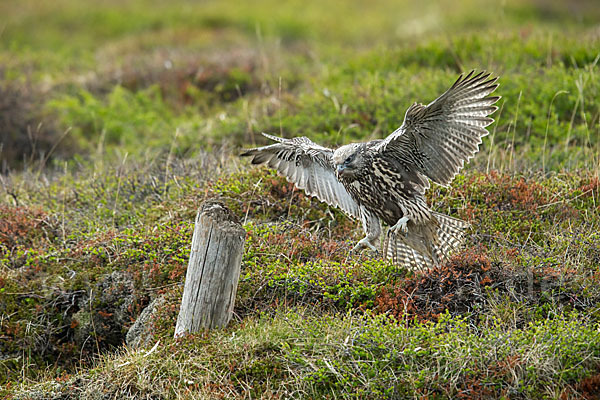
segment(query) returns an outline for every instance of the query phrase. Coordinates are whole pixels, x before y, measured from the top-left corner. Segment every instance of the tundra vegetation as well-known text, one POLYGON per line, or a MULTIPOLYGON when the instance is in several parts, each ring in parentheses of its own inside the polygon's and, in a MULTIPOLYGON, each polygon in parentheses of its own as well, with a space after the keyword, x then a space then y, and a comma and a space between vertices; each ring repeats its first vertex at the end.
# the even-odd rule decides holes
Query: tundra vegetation
POLYGON ((600 9, 594 0, 475 0, 434 2, 329 0, 316 2, 259 0, 253 2, 128 0, 103 2, 3 0, 0 6, 0 396, 11 399, 216 398, 594 398, 600 389, 600 9), (424 274, 404 270, 367 254, 347 255, 362 233, 358 223, 297 190, 271 170, 251 168, 236 156, 241 148, 263 143, 261 131, 289 137, 302 134, 326 146, 383 137, 400 124, 412 101, 429 102, 449 86, 462 71, 487 69, 500 76, 500 108, 478 155, 447 188, 434 186, 427 197, 435 210, 466 220, 472 225, 464 251, 457 252, 450 261, 424 274), (233 322, 226 328, 173 340, 196 211, 204 200, 219 198, 243 221, 247 236, 233 322), (152 302, 144 336, 137 347, 125 345, 126 333, 140 314, 152 302))

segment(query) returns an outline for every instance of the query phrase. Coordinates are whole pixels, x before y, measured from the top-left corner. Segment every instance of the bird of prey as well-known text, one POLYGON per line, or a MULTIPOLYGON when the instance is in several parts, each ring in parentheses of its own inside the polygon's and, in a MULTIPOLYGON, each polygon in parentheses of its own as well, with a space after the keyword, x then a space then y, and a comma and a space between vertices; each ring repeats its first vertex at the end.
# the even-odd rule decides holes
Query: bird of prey
POLYGON ((277 170, 306 193, 342 210, 348 215, 361 221, 366 235, 351 251, 356 251, 368 248, 376 252, 382 221, 390 227, 383 248, 384 256, 409 269, 427 269, 446 259, 451 251, 461 245, 468 223, 434 211, 428 207, 424 195, 431 181, 446 187, 461 169, 477 152, 484 136, 488 134, 486 127, 494 121, 488 116, 498 109, 495 104, 501 97, 489 95, 498 87, 497 79, 484 71, 477 73, 472 71, 465 76, 461 75, 448 90, 428 105, 414 103, 407 109, 403 124, 383 140, 347 144, 334 150, 319 145, 304 137, 286 139, 263 134, 277 143, 246 150, 240 155, 251 157, 252 164, 265 164, 277 170))

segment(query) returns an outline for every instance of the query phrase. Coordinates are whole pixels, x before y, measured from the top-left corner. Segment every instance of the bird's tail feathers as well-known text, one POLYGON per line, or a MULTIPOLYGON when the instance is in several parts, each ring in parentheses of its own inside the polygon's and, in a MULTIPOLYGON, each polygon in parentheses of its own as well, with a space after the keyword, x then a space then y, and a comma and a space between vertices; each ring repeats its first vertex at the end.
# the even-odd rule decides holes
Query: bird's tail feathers
POLYGON ((384 253, 387 259, 391 260, 395 264, 403 268, 416 271, 422 270, 426 270, 433 267, 434 262, 431 258, 420 253, 407 244, 403 237, 403 234, 389 234, 385 240, 384 247, 384 253))
POLYGON ((438 221, 439 225, 437 232, 439 242, 435 247, 436 252, 439 252, 442 259, 447 259, 451 252, 455 250, 461 246, 464 240, 464 236, 465 230, 469 228, 470 224, 462 220, 438 213, 434 212, 433 214, 438 221))
POLYGON ((437 221, 436 236, 432 237, 427 233, 431 229, 426 225, 409 225, 407 234, 400 232, 395 234, 390 232, 387 237, 384 244, 384 253, 386 257, 399 266, 412 270, 427 270, 448 259, 450 254, 463 244, 465 230, 470 226, 466 222, 434 211, 432 221, 437 221))

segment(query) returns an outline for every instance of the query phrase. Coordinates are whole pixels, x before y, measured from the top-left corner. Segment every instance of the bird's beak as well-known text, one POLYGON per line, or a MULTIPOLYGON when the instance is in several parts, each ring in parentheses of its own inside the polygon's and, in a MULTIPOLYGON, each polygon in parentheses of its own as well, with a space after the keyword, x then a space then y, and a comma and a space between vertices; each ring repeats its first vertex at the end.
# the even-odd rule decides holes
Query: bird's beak
POLYGON ((345 168, 343 165, 338 165, 336 171, 336 177, 339 179, 340 176, 342 175, 345 168))

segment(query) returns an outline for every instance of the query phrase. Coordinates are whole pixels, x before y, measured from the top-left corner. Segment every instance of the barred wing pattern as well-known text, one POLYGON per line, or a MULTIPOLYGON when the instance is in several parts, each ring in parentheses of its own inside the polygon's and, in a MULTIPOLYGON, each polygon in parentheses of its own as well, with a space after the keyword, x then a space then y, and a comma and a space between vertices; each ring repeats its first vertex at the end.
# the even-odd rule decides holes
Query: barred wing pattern
POLYGON ((341 182, 337 179, 331 159, 333 154, 333 150, 316 144, 304 136, 291 139, 286 139, 262 133, 266 137, 279 143, 247 150, 240 156, 250 156, 252 164, 266 164, 270 167, 276 169, 299 188, 304 189, 307 194, 315 197, 328 204, 339 208, 352 217, 361 218, 360 206, 354 201, 341 182))
POLYGON ((387 155, 400 160, 410 167, 422 173, 438 184, 443 185, 449 184, 465 163, 474 156, 482 142, 481 138, 489 133, 485 128, 494 121, 489 116, 498 108, 492 104, 500 100, 500 96, 488 96, 498 87, 497 78, 490 78, 490 73, 481 72, 475 75, 472 70, 466 77, 460 76, 450 89, 426 106, 415 103, 407 110, 403 124, 380 144, 378 150, 387 155))

